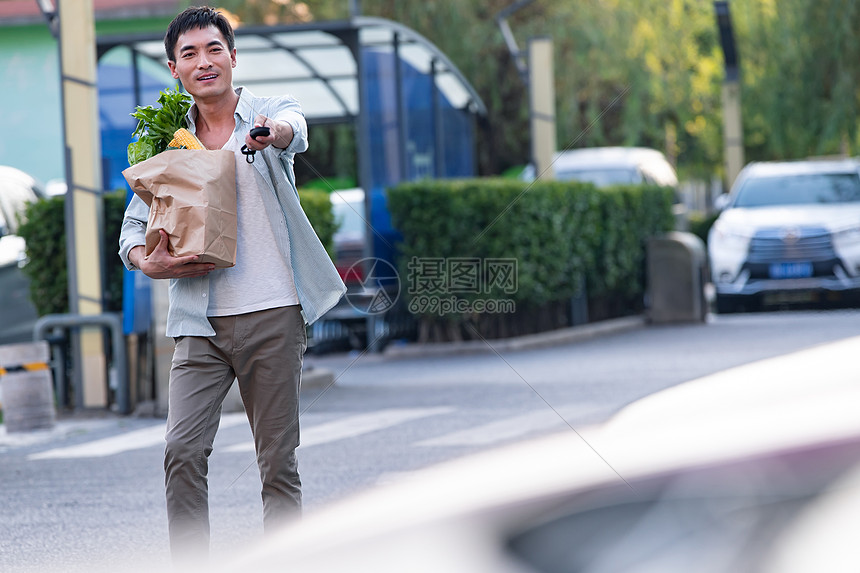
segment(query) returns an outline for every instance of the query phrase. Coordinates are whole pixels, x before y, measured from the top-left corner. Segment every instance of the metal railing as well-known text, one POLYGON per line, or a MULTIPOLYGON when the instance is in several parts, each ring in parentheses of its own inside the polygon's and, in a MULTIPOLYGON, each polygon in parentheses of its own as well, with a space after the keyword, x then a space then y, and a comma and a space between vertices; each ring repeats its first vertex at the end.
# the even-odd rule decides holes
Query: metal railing
MULTIPOLYGON (((34 341, 48 340, 52 346, 59 346, 57 335, 59 330, 66 331, 72 328, 86 326, 102 326, 110 329, 111 333, 112 353, 113 359, 109 368, 109 386, 115 390, 117 409, 120 414, 129 414, 131 410, 126 349, 122 329, 122 323, 118 314, 106 313, 94 315, 62 314, 51 314, 41 317, 34 325, 34 341), (50 330, 54 333, 53 337, 46 333, 50 330)), ((53 370, 60 403, 65 403, 65 369, 64 358, 54 361, 53 370)), ((82 395, 83 388, 74 388, 78 396, 82 395)))

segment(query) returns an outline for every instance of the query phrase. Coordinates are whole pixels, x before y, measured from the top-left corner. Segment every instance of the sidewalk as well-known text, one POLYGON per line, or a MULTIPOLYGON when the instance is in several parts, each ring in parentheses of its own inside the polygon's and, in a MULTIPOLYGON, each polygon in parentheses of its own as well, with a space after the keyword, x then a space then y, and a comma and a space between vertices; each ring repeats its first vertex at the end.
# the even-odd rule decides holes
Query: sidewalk
POLYGON ((117 425, 120 418, 109 413, 98 417, 71 416, 58 418, 54 427, 50 429, 38 430, 23 432, 7 433, 5 424, 0 424, 0 453, 11 448, 25 447, 60 441, 76 435, 85 434, 108 429, 117 425))

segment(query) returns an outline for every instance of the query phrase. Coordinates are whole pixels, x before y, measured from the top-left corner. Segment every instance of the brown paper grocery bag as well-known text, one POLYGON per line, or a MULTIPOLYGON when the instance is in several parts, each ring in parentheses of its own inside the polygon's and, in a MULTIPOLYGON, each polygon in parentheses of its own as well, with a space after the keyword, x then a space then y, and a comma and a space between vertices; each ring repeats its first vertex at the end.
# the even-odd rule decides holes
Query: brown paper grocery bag
POLYGON ((192 150, 180 149, 164 151, 123 171, 124 176, 132 189, 150 208, 145 240, 147 256, 151 254, 160 240, 158 229, 164 229, 168 236, 168 251, 175 256, 199 255, 199 262, 213 263, 217 269, 235 266, 237 239, 237 207, 234 152, 227 150, 192 150))

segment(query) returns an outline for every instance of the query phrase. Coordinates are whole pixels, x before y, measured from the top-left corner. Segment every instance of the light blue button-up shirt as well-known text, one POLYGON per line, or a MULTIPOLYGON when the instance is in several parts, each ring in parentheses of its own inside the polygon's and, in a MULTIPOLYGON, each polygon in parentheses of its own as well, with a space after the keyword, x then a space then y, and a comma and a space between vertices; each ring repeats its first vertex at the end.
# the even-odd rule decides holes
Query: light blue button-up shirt
MULTIPOLYGON (((306 120, 297 101, 290 96, 259 98, 254 96, 246 89, 240 87, 235 90, 240 97, 235 114, 235 132, 243 140, 258 114, 291 124, 294 136, 288 147, 282 150, 270 146, 257 153, 254 165, 267 184, 268 193, 263 192, 263 201, 271 223, 279 250, 292 267, 295 283, 305 322, 311 324, 333 307, 346 292, 346 288, 300 205, 293 168, 295 154, 305 151, 308 145, 306 120)), ((207 318, 209 283, 209 276, 192 278, 170 279, 166 336, 214 336, 215 332, 207 318)), ((145 245, 145 232, 150 208, 136 195, 127 208, 121 230, 119 255, 128 270, 138 269, 128 258, 128 253, 134 246, 145 245)), ((196 133, 194 118, 196 110, 193 104, 187 116, 190 131, 196 133)))

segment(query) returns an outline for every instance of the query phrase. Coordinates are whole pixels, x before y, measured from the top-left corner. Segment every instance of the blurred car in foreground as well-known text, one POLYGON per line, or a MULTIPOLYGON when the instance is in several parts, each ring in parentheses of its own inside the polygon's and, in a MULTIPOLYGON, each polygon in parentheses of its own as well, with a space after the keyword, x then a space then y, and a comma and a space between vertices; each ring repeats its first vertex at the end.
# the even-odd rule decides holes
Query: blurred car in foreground
MULTIPOLYGON (((574 180, 592 183, 600 188, 620 184, 639 184, 648 183, 677 188, 678 180, 674 169, 661 151, 648 148, 634 147, 599 147, 595 148, 571 149, 556 153, 553 163, 556 180, 574 180)), ((534 166, 529 165, 523 170, 522 178, 527 181, 532 181, 535 177, 534 166)))
POLYGON ((668 573, 860 571, 860 553, 854 540, 856 515, 860 505, 860 418, 856 414, 860 386, 846 362, 860 350, 860 338, 855 338, 736 368, 672 388, 631 404, 603 425, 574 430, 465 458, 421 471, 305 516, 302 521, 275 533, 256 549, 232 562, 210 570, 223 573, 284 571, 320 572, 605 573, 668 573))
POLYGON ((860 164, 855 160, 807 160, 788 162, 751 163, 741 171, 728 197, 726 206, 712 227, 709 235, 708 248, 718 312, 729 312, 740 309, 755 309, 762 305, 816 304, 849 300, 860 292, 860 164))
POLYGON ((28 204, 44 197, 44 192, 37 181, 25 173, 12 167, 0 166, 0 294, 0 344, 31 341, 33 333, 33 326, 38 317, 29 296, 29 281, 23 274, 21 268, 26 260, 26 247, 24 239, 17 235, 18 229, 18 218, 22 215, 28 204))

